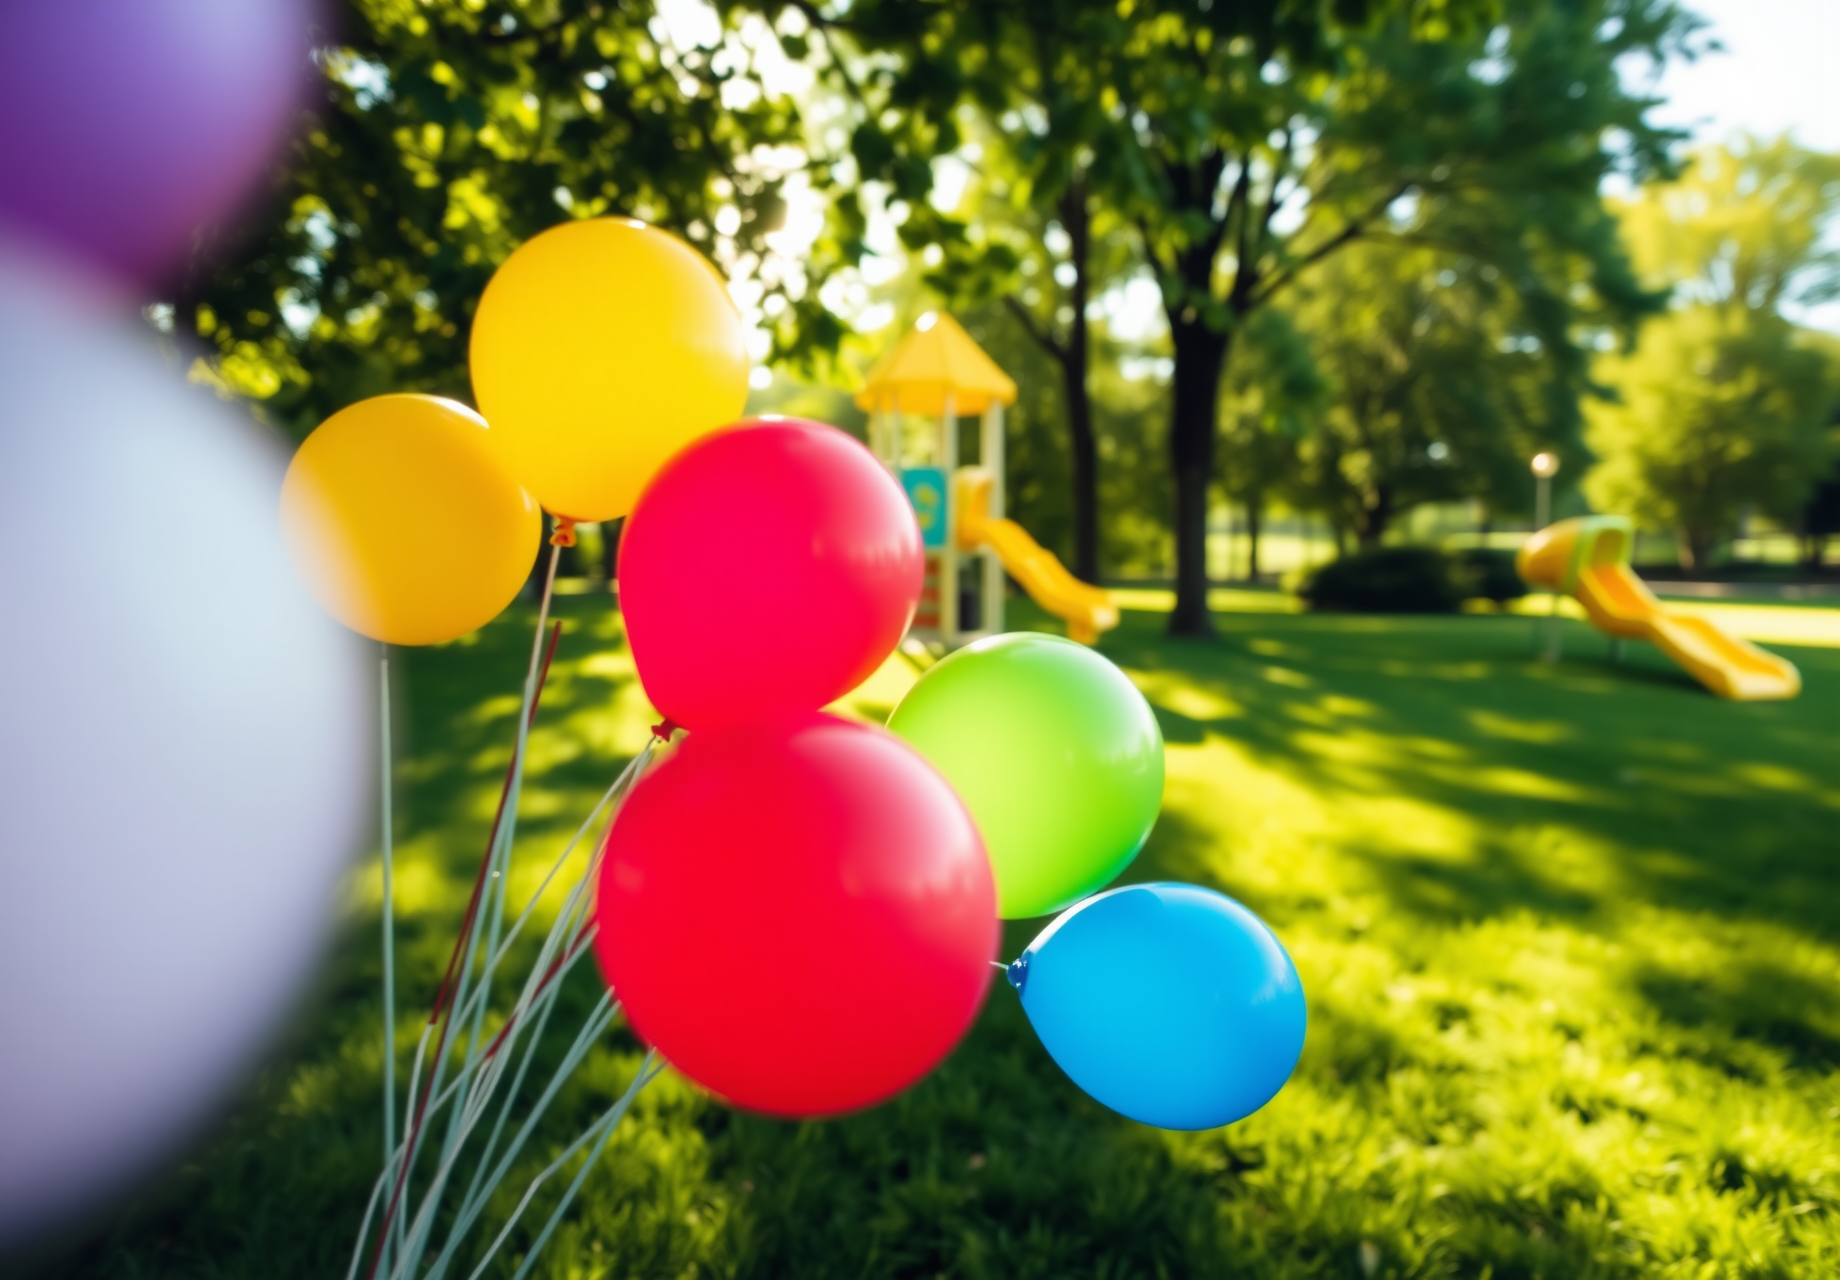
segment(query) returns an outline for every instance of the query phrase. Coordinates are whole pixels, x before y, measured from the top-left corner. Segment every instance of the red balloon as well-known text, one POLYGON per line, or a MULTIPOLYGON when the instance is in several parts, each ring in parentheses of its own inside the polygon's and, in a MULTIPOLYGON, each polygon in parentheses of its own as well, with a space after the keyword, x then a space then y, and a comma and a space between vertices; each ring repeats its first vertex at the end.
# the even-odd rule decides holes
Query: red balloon
POLYGON ((635 1030, 682 1073, 740 1107, 789 1118, 833 1114, 872 1105, 917 1081, 950 1051, 972 1022, 987 989, 999 940, 993 877, 979 834, 953 790, 920 756, 886 731, 812 712, 777 722, 693 733, 631 791, 607 835, 598 882, 596 950, 601 967, 635 1030))
POLYGON ((858 685, 894 650, 915 614, 925 565, 916 518, 898 483, 864 446, 835 428, 792 418, 745 422, 692 443, 667 463, 640 497, 622 533, 618 571, 621 605, 638 674, 652 705, 684 728, 702 729, 821 708, 858 685))

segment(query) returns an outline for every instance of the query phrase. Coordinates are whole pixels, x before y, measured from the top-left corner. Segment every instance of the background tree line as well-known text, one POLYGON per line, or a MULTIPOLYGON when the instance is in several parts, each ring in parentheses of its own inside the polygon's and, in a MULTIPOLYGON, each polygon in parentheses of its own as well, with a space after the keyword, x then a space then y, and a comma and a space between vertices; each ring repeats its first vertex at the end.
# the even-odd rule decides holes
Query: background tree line
POLYGON ((1699 565, 1752 509, 1821 536, 1837 382, 1832 344, 1789 323, 1783 307, 1833 296, 1836 265, 1821 236, 1839 193, 1833 159, 1772 142, 1687 155, 1618 65, 1680 56, 1695 44, 1696 20, 1668 0, 1354 0, 1329 6, 1172 0, 1087 5, 1043 0, 801 0, 659 10, 588 0, 345 0, 321 58, 324 94, 252 226, 206 244, 155 320, 206 345, 204 371, 298 434, 349 401, 390 388, 466 396, 465 343, 472 309, 492 269, 520 240, 567 217, 625 213, 678 230, 727 272, 763 339, 759 357, 816 385, 846 386, 869 352, 839 312, 875 261, 876 226, 892 224, 908 269, 880 292, 917 307, 922 296, 955 308, 1022 385, 1011 450, 1013 505, 1082 576, 1170 565, 1178 588, 1172 631, 1205 634, 1209 518, 1231 501, 1252 534, 1273 507, 1319 513, 1348 542, 1376 544, 1418 505, 1464 499, 1511 518, 1527 507, 1526 457, 1554 448, 1594 502, 1678 532, 1683 558, 1699 565), (1120 337, 1100 303, 1132 280, 1155 290, 1162 332, 1120 337), (938 191, 945 164, 970 171, 955 203, 938 191), (1601 195, 1612 177, 1636 194, 1621 202, 1601 195), (821 215, 787 227, 796 203, 821 215))

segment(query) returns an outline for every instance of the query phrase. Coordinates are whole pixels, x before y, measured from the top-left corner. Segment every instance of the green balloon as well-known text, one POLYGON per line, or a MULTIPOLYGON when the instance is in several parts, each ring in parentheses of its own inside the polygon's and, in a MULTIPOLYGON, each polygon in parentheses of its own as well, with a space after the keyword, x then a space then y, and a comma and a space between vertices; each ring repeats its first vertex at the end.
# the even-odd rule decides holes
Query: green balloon
POLYGON ((888 727, 916 748, 955 788, 981 831, 994 870, 1000 917, 1014 920, 1056 912, 1090 894, 1117 876, 1136 857, 1156 819, 1164 785, 1163 741, 1148 702, 1113 663, 1081 644, 1040 633, 1010 633, 979 641, 932 666, 894 710, 888 727))

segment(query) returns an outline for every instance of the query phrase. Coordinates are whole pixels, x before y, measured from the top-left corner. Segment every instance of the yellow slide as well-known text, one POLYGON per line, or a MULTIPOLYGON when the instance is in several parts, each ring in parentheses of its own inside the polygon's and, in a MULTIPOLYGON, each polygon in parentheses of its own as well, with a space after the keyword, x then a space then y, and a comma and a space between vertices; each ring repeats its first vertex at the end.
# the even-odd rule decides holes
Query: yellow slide
POLYGON ((1572 594, 1595 626, 1615 637, 1649 640, 1719 697, 1737 700, 1789 699, 1798 695, 1802 684, 1795 665, 1724 631, 1708 619, 1667 610, 1628 566, 1634 525, 1624 517, 1606 516, 1564 520, 1534 534, 1518 553, 1517 569, 1530 586, 1572 594))
POLYGON ((1005 569, 1040 606, 1064 620, 1070 637, 1085 644, 1095 644, 1100 634, 1119 625, 1119 612, 1106 591, 1079 580, 1051 553, 1037 543, 1019 524, 989 515, 992 476, 980 467, 960 467, 956 478, 957 518, 956 539, 960 550, 971 551, 985 545, 995 552, 1005 569))

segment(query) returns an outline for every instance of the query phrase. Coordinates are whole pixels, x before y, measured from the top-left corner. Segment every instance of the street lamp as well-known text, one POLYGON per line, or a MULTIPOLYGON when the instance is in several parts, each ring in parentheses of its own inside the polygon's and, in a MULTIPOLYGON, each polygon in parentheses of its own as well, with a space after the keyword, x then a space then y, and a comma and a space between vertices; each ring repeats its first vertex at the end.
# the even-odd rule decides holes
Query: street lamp
POLYGON ((1534 456, 1531 462, 1531 470, 1536 479, 1535 530, 1545 528, 1550 519, 1550 494, 1552 477, 1559 471, 1560 461, 1556 453, 1543 451, 1534 456))
MULTIPOLYGON (((1536 481, 1535 531, 1544 529, 1550 521, 1550 494, 1552 477, 1558 472, 1560 463, 1557 453, 1542 450, 1532 458, 1530 466, 1536 481)), ((1546 627, 1546 645, 1544 657, 1547 662, 1556 662, 1560 654, 1561 638, 1558 621, 1559 594, 1554 592, 1549 595, 1549 612, 1546 627)))

